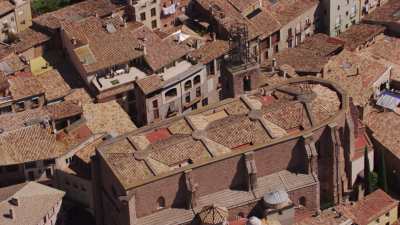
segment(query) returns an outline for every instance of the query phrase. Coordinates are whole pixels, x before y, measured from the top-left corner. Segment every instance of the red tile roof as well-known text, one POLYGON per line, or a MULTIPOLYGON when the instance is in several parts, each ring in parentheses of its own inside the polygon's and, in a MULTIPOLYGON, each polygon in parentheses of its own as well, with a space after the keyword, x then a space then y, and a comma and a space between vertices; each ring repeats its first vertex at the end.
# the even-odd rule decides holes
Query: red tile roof
POLYGON ((374 192, 368 195, 359 201, 351 205, 339 206, 338 208, 343 211, 346 216, 353 219, 353 222, 359 225, 366 225, 370 223, 382 215, 388 212, 398 206, 398 202, 392 198, 382 190, 379 189, 374 192))

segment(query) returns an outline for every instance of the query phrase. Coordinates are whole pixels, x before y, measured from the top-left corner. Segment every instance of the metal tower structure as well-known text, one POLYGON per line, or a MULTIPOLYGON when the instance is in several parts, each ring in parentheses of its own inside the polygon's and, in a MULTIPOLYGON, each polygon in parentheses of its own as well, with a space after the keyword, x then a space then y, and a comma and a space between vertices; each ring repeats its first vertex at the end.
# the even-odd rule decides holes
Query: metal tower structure
POLYGON ((230 46, 229 54, 230 64, 235 65, 240 65, 248 63, 250 60, 249 44, 248 39, 248 29, 246 24, 242 23, 236 23, 231 26, 229 33, 229 48, 230 46))

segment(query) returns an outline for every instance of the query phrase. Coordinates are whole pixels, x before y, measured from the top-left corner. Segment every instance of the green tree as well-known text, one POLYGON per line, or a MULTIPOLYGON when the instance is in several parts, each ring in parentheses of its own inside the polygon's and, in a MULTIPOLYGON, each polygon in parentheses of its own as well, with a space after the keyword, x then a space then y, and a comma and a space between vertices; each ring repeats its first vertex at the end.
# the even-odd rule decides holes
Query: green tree
POLYGON ((33 0, 31 4, 32 10, 35 15, 38 15, 49 12, 54 11, 65 6, 70 4, 70 0, 33 0))
POLYGON ((380 154, 380 164, 378 178, 378 186, 383 190, 386 192, 388 191, 387 177, 386 170, 386 165, 384 155, 382 151, 380 154))

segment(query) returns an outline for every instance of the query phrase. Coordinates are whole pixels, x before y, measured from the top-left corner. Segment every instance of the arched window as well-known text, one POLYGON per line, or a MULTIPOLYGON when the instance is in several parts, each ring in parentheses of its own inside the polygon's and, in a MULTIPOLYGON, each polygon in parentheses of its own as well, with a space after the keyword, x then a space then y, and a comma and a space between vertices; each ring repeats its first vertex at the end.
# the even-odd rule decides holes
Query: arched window
POLYGON ((191 80, 187 80, 189 81, 186 81, 184 85, 184 89, 185 91, 191 88, 192 87, 192 83, 191 80))
POLYGON ((159 197, 157 200, 157 209, 161 209, 165 208, 165 198, 163 197, 159 197))
POLYGON ((165 96, 168 100, 168 98, 172 98, 177 96, 177 89, 175 88, 173 88, 169 90, 165 93, 165 96))
POLYGON ((249 76, 245 76, 243 79, 243 90, 246 91, 251 91, 251 78, 249 76))
POLYGON ((201 78, 200 75, 197 75, 194 79, 194 85, 199 84, 201 82, 201 78))
POLYGON ((300 197, 298 201, 299 205, 304 206, 306 206, 306 199, 303 195, 302 197, 300 197))

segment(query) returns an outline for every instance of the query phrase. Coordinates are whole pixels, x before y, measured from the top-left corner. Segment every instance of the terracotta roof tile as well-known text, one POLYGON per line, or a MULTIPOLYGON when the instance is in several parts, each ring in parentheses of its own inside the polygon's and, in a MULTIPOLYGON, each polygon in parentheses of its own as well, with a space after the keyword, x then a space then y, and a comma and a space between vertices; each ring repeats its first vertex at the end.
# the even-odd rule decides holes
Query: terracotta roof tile
POLYGON ((44 94, 45 90, 44 89, 40 83, 35 77, 31 76, 10 76, 8 80, 10 84, 10 91, 13 98, 15 100, 23 99, 23 98, 44 94))
POLYGON ((30 28, 27 29, 17 34, 19 40, 16 44, 15 48, 17 53, 21 53, 33 47, 35 47, 44 43, 50 40, 50 36, 42 32, 30 28))
POLYGON ((190 54, 193 58, 198 59, 201 63, 206 64, 213 60, 218 58, 228 53, 229 49, 229 45, 227 41, 219 40, 215 41, 208 42, 204 45, 190 53, 190 54))
POLYGON ((364 24, 355 24, 357 25, 352 25, 348 30, 342 33, 337 38, 345 42, 345 48, 346 48, 352 51, 357 49, 359 47, 369 42, 378 35, 383 33, 385 29, 383 26, 364 24))
POLYGON ((143 55, 143 51, 139 50, 139 44, 138 35, 144 31, 148 31, 148 29, 144 27, 139 29, 142 25, 135 22, 131 23, 126 27, 124 27, 122 22, 117 17, 110 21, 105 21, 97 17, 92 16, 77 22, 63 22, 63 27, 69 38, 77 38, 78 45, 74 46, 74 51, 80 59, 84 68, 88 74, 92 73, 104 68, 108 68, 114 65, 126 63, 143 55), (106 24, 113 24, 116 31, 111 33, 106 30, 106 24))
POLYGON ((52 119, 55 120, 63 119, 79 115, 81 115, 83 112, 81 105, 76 102, 72 101, 64 101, 62 102, 49 105, 46 106, 46 110, 48 111, 51 116, 52 119))
POLYGON ((64 97, 70 93, 71 89, 61 76, 58 71, 54 70, 53 70, 46 72, 39 75, 35 76, 36 78, 40 83, 44 89, 45 91, 45 96, 48 101, 50 101, 58 99, 64 97))
POLYGON ((0 195, 7 196, 0 201, 0 212, 3 216, 0 217, 0 224, 5 225, 18 225, 22 224, 27 225, 35 225, 42 222, 44 217, 48 216, 61 201, 65 194, 64 192, 35 182, 26 182, 28 183, 19 184, 3 188, 0 189, 0 195), (11 208, 13 209, 16 216, 13 220, 3 215, 8 215, 11 208), (17 198, 19 202, 17 207, 12 205, 9 201, 12 198, 17 198), (38 202, 40 202, 40 206, 38 206, 38 202))
POLYGON ((144 94, 148 94, 153 92, 157 90, 163 85, 163 81, 160 76, 156 75, 152 75, 139 80, 135 82, 141 90, 142 90, 144 94))
MULTIPOLYGON (((328 62, 328 58, 324 56, 317 55, 315 51, 301 48, 287 48, 275 55, 274 57, 277 61, 278 65, 282 65, 287 64, 294 68, 296 72, 301 73, 317 73, 322 72, 324 65, 328 62)), ((272 59, 266 63, 270 64, 272 63, 272 59)))
POLYGON ((364 17, 363 20, 367 21, 378 22, 388 22, 399 23, 400 19, 400 13, 399 15, 400 9, 400 2, 397 0, 390 0, 385 4, 379 7, 375 10, 369 14, 364 17))
MULTIPOLYGON (((175 169, 192 163, 195 164, 200 161, 206 162, 212 158, 232 154, 236 151, 245 151, 253 146, 266 145, 278 137, 270 138, 269 131, 265 126, 262 111, 258 117, 257 107, 261 108, 265 101, 261 101, 259 94, 253 94, 249 98, 245 97, 224 101, 219 104, 192 113, 183 117, 165 121, 161 123, 143 127, 133 132, 126 134, 99 147, 99 152, 109 166, 126 188, 144 183, 148 180, 175 169), (256 119, 249 115, 255 113, 256 119)), ((279 91, 274 86, 268 92, 273 92, 275 101, 266 106, 264 113, 270 121, 274 122, 282 129, 289 129, 296 128, 301 125, 307 129, 312 127, 306 122, 310 120, 306 114, 308 109, 293 96, 279 91)), ((341 108, 340 98, 336 90, 321 83, 299 82, 304 85, 281 84, 280 89, 289 88, 300 94, 304 94, 311 91, 320 93, 314 93, 315 97, 310 99, 311 103, 315 102, 314 107, 324 107, 323 112, 311 107, 310 114, 322 114, 321 116, 315 115, 315 126, 336 115, 341 108)), ((286 183, 290 186, 298 184, 286 183)))
POLYGON ((317 7, 318 3, 318 1, 314 0, 279 0, 274 4, 272 4, 268 1, 263 1, 264 5, 270 10, 276 19, 283 26, 289 23, 313 7, 317 7))
POLYGON ((344 212, 345 215, 352 219, 353 219, 354 223, 361 225, 366 225, 371 223, 377 218, 382 215, 397 207, 399 202, 390 197, 390 196, 380 189, 378 189, 352 205, 339 206, 338 209, 344 212))
POLYGON ((107 0, 86 0, 81 2, 62 8, 56 11, 47 13, 37 17, 33 21, 33 22, 42 26, 52 29, 56 29, 60 27, 62 22, 69 21, 78 21, 84 18, 92 15, 93 16, 97 14, 98 16, 103 17, 107 15, 111 15, 112 12, 116 10, 116 6, 112 4, 107 0))
POLYGON ((0 0, 0 16, 2 16, 2 15, 11 11, 15 9, 15 8, 14 4, 10 3, 12 2, 8 0, 0 0))
POLYGON ((400 125, 400 116, 393 112, 383 112, 373 111, 368 113, 365 118, 365 122, 368 127, 372 132, 373 138, 379 142, 394 155, 400 158, 400 139, 398 138, 400 135, 400 131, 398 128, 400 125))
POLYGON ((384 65, 378 62, 348 51, 344 50, 338 55, 333 57, 325 67, 323 77, 336 83, 340 85, 353 99, 356 105, 363 105, 367 103, 372 94, 372 84, 380 78, 388 68, 384 65), (357 75, 357 67, 359 71, 359 75, 357 75))
POLYGON ((306 49, 314 51, 317 55, 322 56, 330 56, 336 53, 342 49, 344 45, 344 42, 338 39, 334 38, 322 33, 318 33, 306 38, 304 42, 297 47, 299 48, 306 49))

